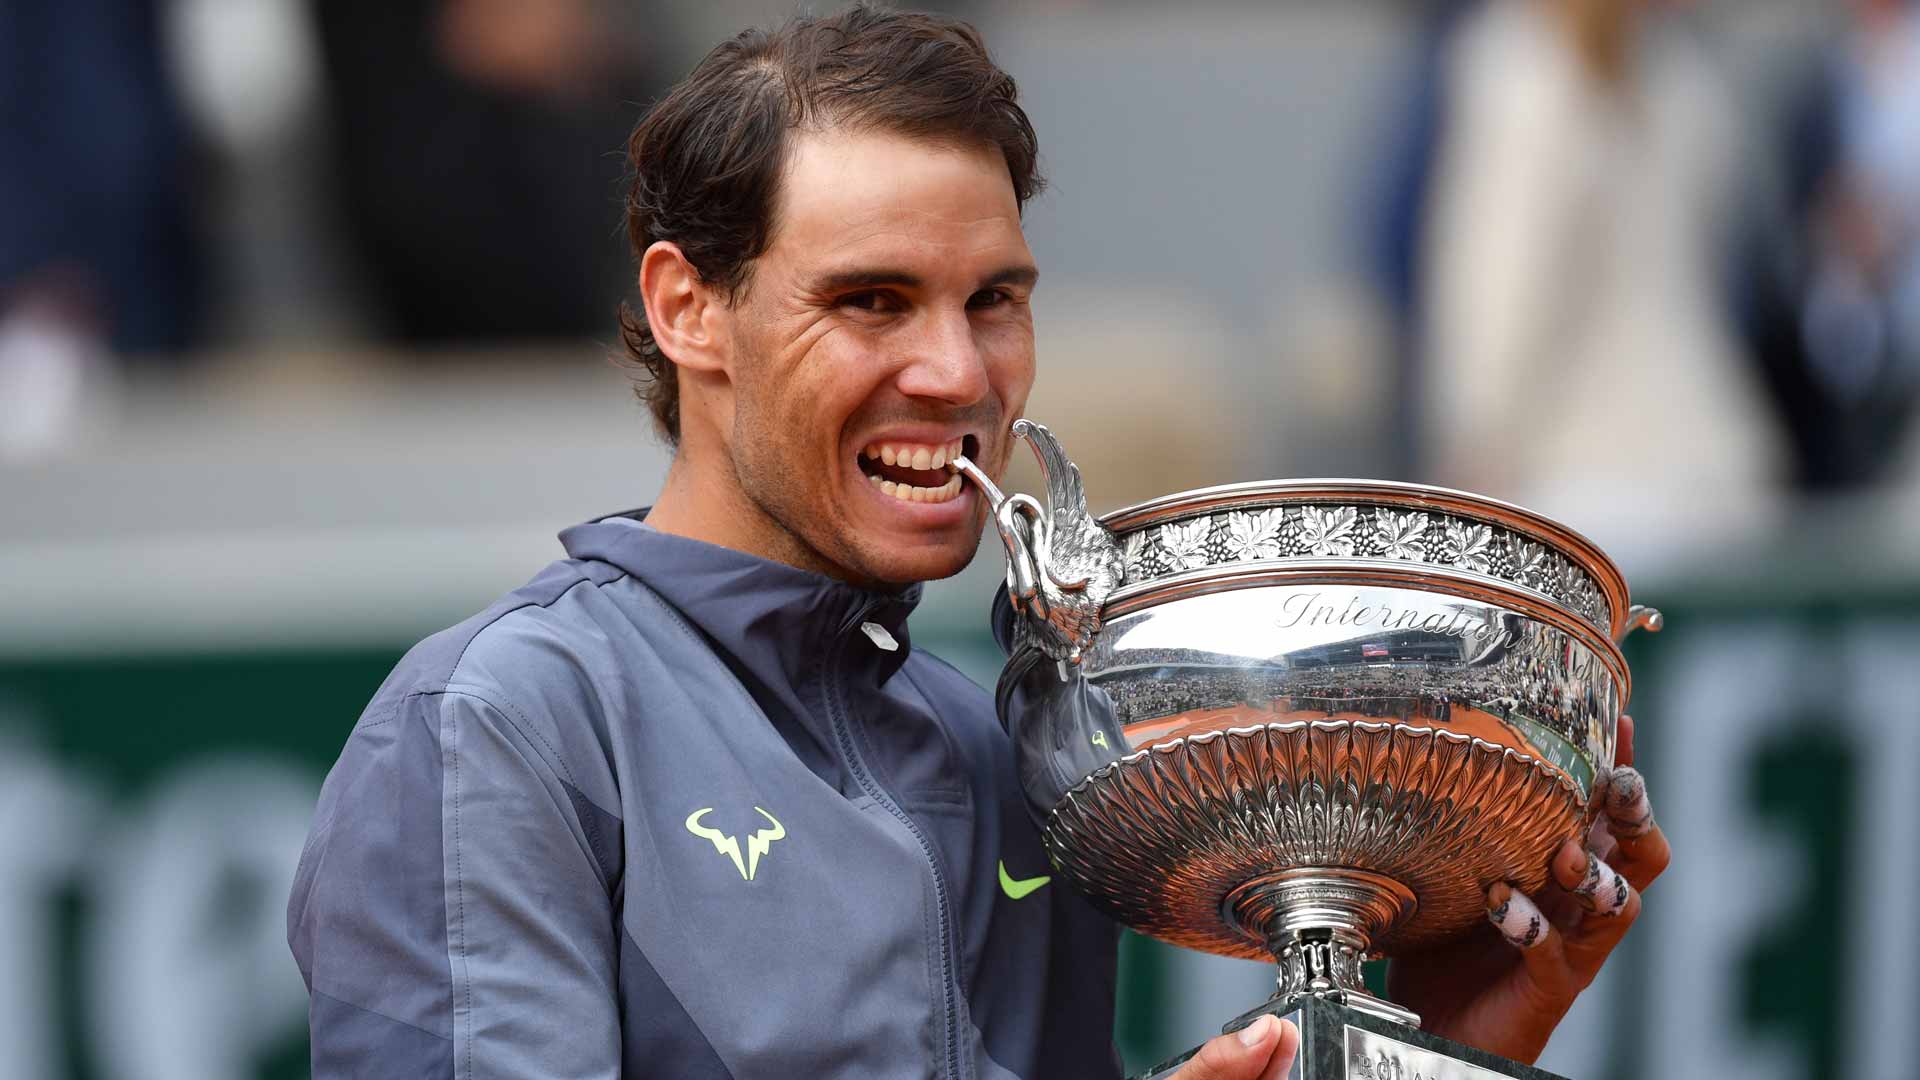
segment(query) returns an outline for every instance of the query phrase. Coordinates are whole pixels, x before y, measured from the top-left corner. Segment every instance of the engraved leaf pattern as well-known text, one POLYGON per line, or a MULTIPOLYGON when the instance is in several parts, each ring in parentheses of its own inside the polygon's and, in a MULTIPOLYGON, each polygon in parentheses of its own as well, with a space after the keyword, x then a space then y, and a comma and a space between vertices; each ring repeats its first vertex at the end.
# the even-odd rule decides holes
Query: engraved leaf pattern
POLYGON ((1452 562, 1456 565, 1469 570, 1485 572, 1490 569, 1491 561, 1488 549, 1492 539, 1491 527, 1458 520, 1449 520, 1446 525, 1447 547, 1452 562))
POLYGON ((1278 536, 1283 520, 1283 511, 1277 508, 1231 515, 1228 520, 1227 548, 1233 557, 1243 561, 1277 558, 1283 553, 1278 536))
POLYGON ((1225 511, 1129 531, 1122 543, 1119 580, 1142 582, 1169 574, 1232 563, 1299 557, 1379 557, 1456 566, 1538 589, 1572 611, 1600 624, 1608 620, 1607 602, 1593 580, 1577 564, 1536 539, 1444 513, 1374 507, 1321 505, 1225 511))
POLYGON ((1553 575, 1553 596, 1570 604, 1580 593, 1580 571, 1564 559, 1555 559, 1558 564, 1553 575))
POLYGON ((1572 562, 1558 558, 1555 574, 1551 586, 1551 593, 1559 600, 1569 606, 1577 606, 1579 594, 1585 583, 1584 576, 1572 562))
POLYGON ((1583 573, 1577 608, 1582 615, 1592 622, 1604 624, 1608 621, 1605 616, 1606 608, 1605 603, 1596 586, 1583 573))
POLYGON ((1172 522, 1159 529, 1159 539, 1177 569, 1196 569, 1207 565, 1207 559, 1204 549, 1211 527, 1211 519, 1206 516, 1186 522, 1172 522))
POLYGON ((1423 512, 1398 512, 1383 509, 1377 516, 1384 555, 1390 558, 1419 561, 1423 559, 1422 538, 1427 528, 1427 514, 1423 512))
POLYGON ((1350 507, 1307 507, 1302 512, 1303 537, 1311 554, 1318 556, 1347 556, 1352 554, 1353 542, 1352 534, 1357 520, 1357 509, 1350 507))
POLYGON ((1526 585, 1534 585, 1545 577, 1550 564, 1547 552, 1543 546, 1532 541, 1522 540, 1516 542, 1514 577, 1519 583, 1526 585))
POLYGON ((1148 533, 1143 530, 1134 532, 1127 536, 1123 548, 1123 560, 1131 575, 1142 566, 1145 556, 1145 551, 1148 533))

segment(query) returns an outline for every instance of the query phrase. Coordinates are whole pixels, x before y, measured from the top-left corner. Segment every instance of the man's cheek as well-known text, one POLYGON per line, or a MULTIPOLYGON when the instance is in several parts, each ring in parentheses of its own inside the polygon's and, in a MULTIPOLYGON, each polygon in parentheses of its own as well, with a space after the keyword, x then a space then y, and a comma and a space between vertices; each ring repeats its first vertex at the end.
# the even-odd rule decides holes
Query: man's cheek
POLYGON ((998 422, 1004 427, 1010 425, 1013 420, 1023 415, 1035 376, 1035 370, 1032 357, 1029 353, 1026 357, 1011 361, 995 374, 991 381, 1003 412, 998 422))
POLYGON ((986 336, 982 343, 987 360, 990 383, 1011 416, 1017 416, 1024 406, 1035 377, 1036 366, 1034 341, 1030 324, 1015 324, 1000 327, 986 336))

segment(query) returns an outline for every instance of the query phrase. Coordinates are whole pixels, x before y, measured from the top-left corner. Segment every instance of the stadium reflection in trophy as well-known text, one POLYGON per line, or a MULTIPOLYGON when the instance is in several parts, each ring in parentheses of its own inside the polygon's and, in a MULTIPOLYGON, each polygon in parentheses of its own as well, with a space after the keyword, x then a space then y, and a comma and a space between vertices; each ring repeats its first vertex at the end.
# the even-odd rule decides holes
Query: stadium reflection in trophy
POLYGON ((1621 572, 1594 544, 1555 522, 1515 506, 1460 492, 1388 482, 1313 480, 1248 483, 1175 494, 1095 519, 1087 513, 1079 472, 1047 429, 1022 419, 1013 429, 1035 449, 1046 475, 1049 502, 1004 493, 964 458, 955 467, 983 489, 1008 555, 1007 591, 995 617, 1010 658, 997 687, 999 715, 1013 737, 1026 796, 1058 873, 1119 922, 1176 945, 1279 964, 1277 995, 1226 1026, 1229 1031, 1267 1011, 1295 1017, 1305 1039, 1295 1077, 1539 1077, 1547 1074, 1418 1032, 1416 1015, 1366 991, 1361 961, 1452 941, 1483 921, 1486 889, 1501 880, 1534 892, 1546 883, 1550 854, 1593 822, 1631 680, 1617 641, 1635 627, 1659 628, 1659 613, 1630 605, 1621 572))

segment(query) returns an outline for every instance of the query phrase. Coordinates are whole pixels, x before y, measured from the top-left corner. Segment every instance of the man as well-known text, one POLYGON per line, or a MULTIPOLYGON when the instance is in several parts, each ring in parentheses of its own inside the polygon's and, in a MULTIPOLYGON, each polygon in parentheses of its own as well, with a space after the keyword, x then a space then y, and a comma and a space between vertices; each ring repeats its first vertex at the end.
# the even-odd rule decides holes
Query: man
MULTIPOLYGON (((906 621, 923 581, 955 573, 971 559, 983 527, 981 498, 942 467, 961 451, 998 476, 1035 371, 1030 301, 1038 274, 1020 228, 1021 205, 1040 187, 1033 130, 971 28, 941 18, 859 9, 722 44, 635 131, 629 221, 644 308, 627 316, 628 345, 653 376, 644 394, 677 455, 654 507, 563 532, 568 556, 490 610, 410 651, 369 707, 328 780, 289 908, 290 939, 311 991, 314 1076, 776 1076, 1111 1077, 1115 929, 1068 891, 1044 884, 1045 862, 988 695, 910 644, 906 621)), ((1407 965, 1408 996, 1481 1045, 1531 1057, 1632 916, 1639 901, 1621 882, 1621 918, 1535 926, 1518 960, 1491 950, 1407 965)), ((1290 1065, 1299 1033, 1272 1018, 1211 1042, 1180 1074, 1186 1080, 1279 1077, 1290 1065)), ((1576 849, 1562 882, 1617 881, 1576 849)), ((1495 897, 1508 925, 1535 911, 1518 895, 1495 897)))

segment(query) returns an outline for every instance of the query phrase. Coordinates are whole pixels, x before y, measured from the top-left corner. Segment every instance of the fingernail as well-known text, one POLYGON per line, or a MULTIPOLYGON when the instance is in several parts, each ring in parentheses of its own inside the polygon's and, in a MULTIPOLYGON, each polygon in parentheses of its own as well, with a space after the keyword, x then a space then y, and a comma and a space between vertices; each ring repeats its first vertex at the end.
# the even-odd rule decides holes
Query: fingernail
POLYGON ((1591 871, 1589 853, 1579 842, 1570 839, 1564 842, 1555 855, 1551 868, 1552 877, 1556 882, 1564 881, 1569 877, 1576 879, 1576 885, 1572 888, 1577 892, 1579 887, 1591 883, 1587 878, 1591 871))
POLYGON ((1257 1046, 1267 1040, 1272 1027, 1275 1022, 1271 1015, 1263 1015, 1239 1032, 1239 1040, 1242 1046, 1249 1048, 1257 1046))
POLYGON ((1605 865, 1591 849, 1586 849, 1582 853, 1585 865, 1582 882, 1574 891, 1579 894, 1591 897, 1600 886, 1602 871, 1605 865))

